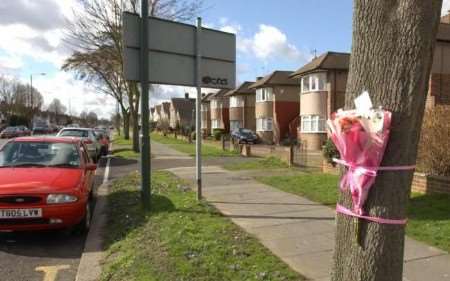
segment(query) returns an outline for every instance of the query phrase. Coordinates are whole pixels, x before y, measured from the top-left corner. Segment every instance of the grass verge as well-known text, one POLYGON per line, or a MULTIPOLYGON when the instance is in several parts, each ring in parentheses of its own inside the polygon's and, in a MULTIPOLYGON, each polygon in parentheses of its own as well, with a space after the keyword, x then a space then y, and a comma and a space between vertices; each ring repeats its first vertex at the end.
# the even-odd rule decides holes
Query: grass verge
POLYGON ((141 206, 138 188, 139 182, 138 174, 133 174, 114 182, 108 200, 108 219, 106 233, 107 254, 103 262, 103 272, 100 280, 168 280, 200 280, 205 281, 228 280, 304 280, 300 276, 272 254, 254 238, 244 232, 228 219, 220 215, 215 209, 204 203, 197 203, 195 193, 186 189, 187 185, 168 172, 154 172, 152 180, 153 195, 151 211, 144 211, 141 206))
MULTIPOLYGON (((411 237, 437 247, 446 251, 450 252, 450 195, 442 194, 418 194, 414 193, 411 197, 408 207, 408 222, 406 230, 407 235, 411 237)), ((337 201, 339 191, 337 186, 339 180, 339 176, 328 174, 318 174, 301 174, 293 176, 281 176, 261 177, 257 178, 259 181, 284 191, 306 197, 314 201, 333 206, 334 207, 337 201)))
POLYGON ((128 148, 123 148, 113 149, 112 153, 115 157, 119 157, 129 159, 139 159, 140 157, 140 153, 138 153, 127 147, 128 148))
MULTIPOLYGON (((190 144, 186 141, 181 139, 176 139, 170 135, 164 136, 158 133, 151 133, 151 140, 159 143, 166 144, 170 147, 176 150, 187 154, 191 156, 195 156, 195 143, 190 144)), ((236 156, 240 155, 236 152, 230 151, 224 151, 220 148, 206 144, 202 144, 202 156, 207 157, 221 157, 236 156)))
POLYGON ((224 168, 228 170, 234 171, 239 170, 265 170, 272 169, 289 168, 288 164, 276 157, 266 157, 268 158, 259 159, 245 162, 237 163, 232 163, 224 165, 224 168))
POLYGON ((116 145, 132 145, 132 140, 131 138, 127 140, 125 139, 123 135, 121 135, 115 134, 113 139, 112 143, 116 145))

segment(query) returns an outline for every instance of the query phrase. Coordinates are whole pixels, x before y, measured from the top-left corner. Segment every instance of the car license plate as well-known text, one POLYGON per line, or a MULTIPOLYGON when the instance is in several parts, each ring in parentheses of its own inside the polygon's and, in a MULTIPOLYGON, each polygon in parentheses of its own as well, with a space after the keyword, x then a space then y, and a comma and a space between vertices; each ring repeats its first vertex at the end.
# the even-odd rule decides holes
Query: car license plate
POLYGON ((38 208, 34 208, 32 209, 0 209, 0 219, 7 219, 12 218, 10 219, 19 218, 41 218, 42 216, 42 209, 38 208))

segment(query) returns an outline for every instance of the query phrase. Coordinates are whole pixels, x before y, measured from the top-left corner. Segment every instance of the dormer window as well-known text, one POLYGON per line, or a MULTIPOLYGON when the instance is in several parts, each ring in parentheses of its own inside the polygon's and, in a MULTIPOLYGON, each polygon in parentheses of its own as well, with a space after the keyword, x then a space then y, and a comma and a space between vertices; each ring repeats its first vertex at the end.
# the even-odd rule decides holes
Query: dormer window
POLYGON ((326 73, 315 73, 313 74, 307 75, 301 78, 301 93, 304 93, 316 91, 325 91, 326 89, 326 73))
POLYGON ((273 101, 273 89, 271 88, 261 88, 256 90, 256 102, 260 102, 273 101))

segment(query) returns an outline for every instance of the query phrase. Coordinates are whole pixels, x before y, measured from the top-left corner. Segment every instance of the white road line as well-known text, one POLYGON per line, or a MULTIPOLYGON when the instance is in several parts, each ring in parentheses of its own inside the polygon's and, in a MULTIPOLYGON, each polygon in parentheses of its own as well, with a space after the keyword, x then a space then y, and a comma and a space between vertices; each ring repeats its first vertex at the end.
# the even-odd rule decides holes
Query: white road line
POLYGON ((108 180, 109 176, 110 168, 110 159, 112 158, 108 157, 107 160, 105 168, 103 180, 102 184, 106 184, 108 180))

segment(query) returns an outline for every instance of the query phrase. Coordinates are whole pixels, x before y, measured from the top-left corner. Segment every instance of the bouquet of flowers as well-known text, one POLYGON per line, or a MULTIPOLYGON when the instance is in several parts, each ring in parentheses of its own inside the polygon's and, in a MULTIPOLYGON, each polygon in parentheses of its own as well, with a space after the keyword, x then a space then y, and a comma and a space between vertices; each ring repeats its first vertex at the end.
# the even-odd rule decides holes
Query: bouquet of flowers
POLYGON ((341 179, 340 186, 342 191, 350 189, 353 205, 353 212, 358 215, 364 215, 363 207, 368 195, 370 189, 373 184, 382 159, 388 141, 391 121, 391 112, 381 109, 373 109, 367 91, 354 101, 357 105, 357 109, 346 111, 340 110, 334 114, 331 119, 327 121, 330 132, 330 136, 340 153, 341 159, 334 159, 334 161, 347 167, 345 174, 341 179), (361 98, 364 102, 361 106, 361 98))

